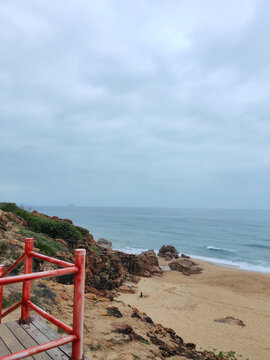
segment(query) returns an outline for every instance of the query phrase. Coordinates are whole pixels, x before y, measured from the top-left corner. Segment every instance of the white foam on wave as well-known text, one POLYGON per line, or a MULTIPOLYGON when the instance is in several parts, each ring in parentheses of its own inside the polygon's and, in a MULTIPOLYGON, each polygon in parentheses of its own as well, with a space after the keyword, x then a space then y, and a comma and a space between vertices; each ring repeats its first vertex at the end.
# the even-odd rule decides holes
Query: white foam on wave
POLYGON ((207 248, 208 250, 219 251, 231 252, 235 252, 237 250, 232 249, 220 248, 212 246, 207 246, 207 248))
MULTIPOLYGON (((127 254, 131 254, 138 255, 145 251, 147 251, 150 249, 137 248, 129 247, 125 247, 127 248, 122 249, 124 248, 114 248, 113 250, 121 251, 127 253, 127 254)), ((158 250, 153 249, 156 254, 158 253, 158 250)))
MULTIPOLYGON (((261 265, 255 265, 243 262, 233 262, 229 260, 219 259, 210 257, 206 257, 189 254, 185 254, 192 258, 212 263, 216 265, 242 270, 255 272, 264 273, 270 274, 270 267, 265 266, 261 265)), ((114 250, 116 250, 124 252, 129 254, 133 254, 137 255, 145 251, 150 250, 148 249, 136 248, 130 247, 126 247, 128 248, 114 248, 114 250)), ((157 255, 158 251, 159 250, 154 249, 154 250, 157 255)))
POLYGON ((213 263, 213 264, 225 267, 233 268, 241 270, 256 272, 263 273, 269 273, 270 275, 270 267, 258 265, 255 265, 243 262, 233 262, 229 260, 227 260, 212 258, 194 255, 188 255, 192 258, 213 263))

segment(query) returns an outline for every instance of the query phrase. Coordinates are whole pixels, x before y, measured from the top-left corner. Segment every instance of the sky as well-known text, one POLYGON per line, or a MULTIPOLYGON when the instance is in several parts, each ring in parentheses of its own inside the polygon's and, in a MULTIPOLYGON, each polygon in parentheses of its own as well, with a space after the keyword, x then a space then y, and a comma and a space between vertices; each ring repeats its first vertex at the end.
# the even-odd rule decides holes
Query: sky
POLYGON ((132 1, 52 0, 0 0, 0 201, 11 201, 20 204, 45 205, 120 206, 202 208, 270 208, 270 71, 269 22, 270 2, 255 0, 136 0, 132 1))

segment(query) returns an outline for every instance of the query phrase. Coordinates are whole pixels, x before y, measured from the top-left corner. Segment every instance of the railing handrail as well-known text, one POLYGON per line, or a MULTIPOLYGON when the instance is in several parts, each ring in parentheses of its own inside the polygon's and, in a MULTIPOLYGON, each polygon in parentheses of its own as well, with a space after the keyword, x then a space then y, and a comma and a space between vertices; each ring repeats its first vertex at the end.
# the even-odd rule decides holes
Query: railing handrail
MULTIPOLYGON (((42 316, 66 332, 71 335, 64 338, 63 343, 72 342, 72 360, 83 360, 83 323, 84 301, 85 269, 85 257, 86 253, 85 249, 75 249, 75 264, 64 261, 45 255, 33 251, 34 238, 25 238, 25 252, 5 271, 4 265, 0 265, 0 324, 2 319, 20 306, 22 306, 20 322, 31 322, 29 314, 30 308, 34 310, 42 316), (69 274, 75 274, 74 289, 73 323, 73 327, 68 326, 31 302, 31 282, 32 280, 69 274), (3 285, 19 282, 23 282, 22 300, 7 310, 2 315, 2 303, 3 285), (64 267, 61 269, 57 269, 32 273, 32 258, 34 257, 64 267), (19 275, 4 278, 9 273, 24 259, 24 275, 19 275)), ((20 352, 5 356, 0 358, 0 360, 11 360, 20 359, 58 346, 59 339, 20 352)))
POLYGON ((7 278, 0 278, 0 286, 3 285, 11 284, 16 283, 23 282, 31 280, 39 279, 43 278, 59 276, 78 273, 79 269, 75 266, 67 268, 59 269, 44 271, 34 273, 26 274, 21 275, 11 276, 7 278))

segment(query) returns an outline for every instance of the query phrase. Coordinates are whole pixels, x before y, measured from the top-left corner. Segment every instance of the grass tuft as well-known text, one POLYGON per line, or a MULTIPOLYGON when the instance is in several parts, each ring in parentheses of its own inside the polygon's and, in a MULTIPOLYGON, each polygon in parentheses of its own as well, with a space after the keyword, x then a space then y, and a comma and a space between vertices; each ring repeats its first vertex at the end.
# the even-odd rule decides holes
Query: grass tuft
POLYGON ((65 250, 64 246, 62 244, 55 241, 51 239, 47 236, 44 234, 33 232, 35 231, 27 230, 19 225, 17 225, 21 232, 23 236, 28 237, 33 237, 35 241, 38 248, 45 254, 50 256, 54 256, 55 255, 57 251, 61 251, 65 250))

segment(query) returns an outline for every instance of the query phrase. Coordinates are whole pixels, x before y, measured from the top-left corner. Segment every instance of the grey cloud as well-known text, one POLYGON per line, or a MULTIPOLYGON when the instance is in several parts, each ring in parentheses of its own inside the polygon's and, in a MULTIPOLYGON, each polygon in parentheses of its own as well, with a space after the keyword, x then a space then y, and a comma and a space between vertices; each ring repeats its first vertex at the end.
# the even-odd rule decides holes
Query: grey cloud
POLYGON ((81 0, 75 3, 71 1, 47 2, 26 0, 12 1, 0 3, 0 107, 1 137, 0 148, 1 170, 0 194, 2 199, 37 204, 64 204, 72 202, 83 205, 112 205, 202 207, 254 207, 256 188, 260 186, 256 207, 269 207, 270 194, 268 190, 269 174, 269 54, 267 43, 269 28, 267 14, 269 6, 268 1, 174 1, 94 2, 81 0))

